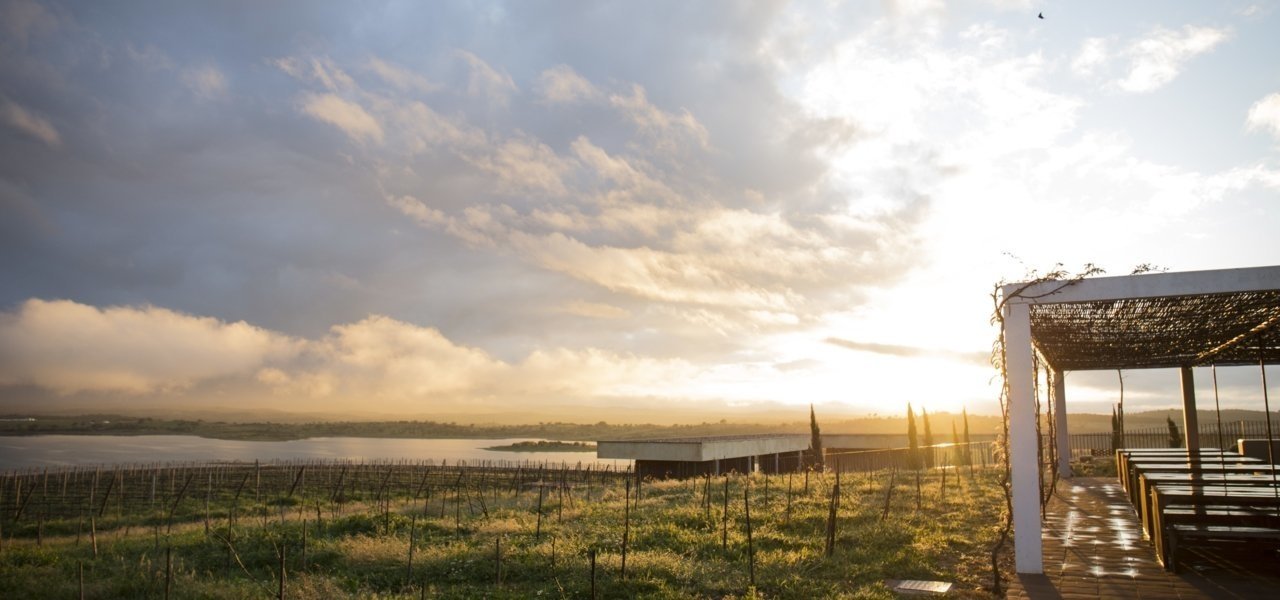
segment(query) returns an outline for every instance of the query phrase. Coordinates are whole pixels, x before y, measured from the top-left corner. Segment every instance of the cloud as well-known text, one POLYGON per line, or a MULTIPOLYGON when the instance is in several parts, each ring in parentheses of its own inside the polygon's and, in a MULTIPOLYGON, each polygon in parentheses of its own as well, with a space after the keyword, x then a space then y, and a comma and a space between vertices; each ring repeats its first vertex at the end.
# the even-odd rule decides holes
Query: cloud
POLYGON ((633 85, 629 94, 613 94, 608 98, 611 105, 629 118, 644 135, 654 140, 656 149, 661 152, 674 152, 687 146, 686 142, 692 142, 697 148, 705 150, 708 146, 708 131, 686 108, 677 113, 672 113, 661 110, 648 101, 644 88, 639 85, 633 85))
POLYGON ((226 75, 217 67, 213 65, 206 65, 197 67, 190 67, 183 70, 182 75, 183 82, 196 95, 206 99, 213 99, 221 97, 227 92, 228 86, 226 75))
POLYGON ((9 38, 21 47, 25 47, 32 36, 48 35, 57 29, 60 24, 57 16, 38 3, 28 0, 11 0, 0 5, 0 21, 9 38))
POLYGON ((56 128, 46 119, 10 101, 5 101, 0 108, 0 118, 5 124, 22 133, 51 147, 61 146, 61 136, 56 128))
POLYGON ((174 62, 168 55, 153 44, 145 44, 140 50, 132 43, 126 43, 124 47, 125 54, 129 59, 150 70, 168 70, 174 68, 174 62))
MULTIPOLYGON (((545 269, 564 274, 625 296, 734 314, 743 325, 796 323, 798 313, 824 310, 824 297, 839 287, 849 271, 890 267, 891 260, 871 267, 868 251, 877 243, 858 220, 827 220, 802 229, 786 221, 781 214, 740 210, 708 209, 691 214, 667 216, 658 211, 659 219, 680 219, 657 224, 647 229, 673 231, 663 248, 591 244, 564 232, 534 233, 529 218, 508 207, 485 209, 474 207, 455 217, 434 209, 411 197, 390 198, 388 202, 427 228, 442 230, 478 246, 501 249, 545 269)), ((556 222, 543 218, 541 224, 556 222)))
POLYGON ((1250 108, 1246 120, 1249 130, 1262 130, 1280 139, 1280 93, 1272 93, 1255 102, 1250 108))
POLYGON ((501 365, 481 350, 458 346, 434 328, 416 326, 383 316, 374 315, 352 324, 334 326, 329 335, 312 345, 308 353, 321 359, 322 368, 315 373, 336 376, 344 386, 361 388, 359 392, 419 396, 465 391, 490 378, 501 365))
POLYGON ((24 302, 16 311, 0 314, 0 383, 8 385, 36 385, 64 394, 85 391, 118 391, 132 393, 181 389, 211 378, 251 374, 268 360, 287 357, 295 351, 295 342, 288 337, 241 322, 229 323, 206 317, 197 317, 153 306, 99 308, 66 300, 49 301, 34 299, 24 302))
MULTIPOLYGON (((336 325, 321 337, 310 339, 291 337, 242 322, 230 323, 150 306, 99 308, 75 302, 30 299, 13 312, 0 314, 0 385, 31 385, 65 396, 80 393, 113 393, 166 398, 170 408, 205 399, 215 381, 238 391, 248 406, 272 396, 277 407, 296 410, 350 410, 357 403, 366 410, 388 413, 425 413, 438 406, 472 407, 479 401, 510 408, 534 401, 590 403, 616 395, 637 393, 654 383, 695 375, 698 371, 685 361, 636 356, 594 348, 544 348, 532 352, 516 362, 503 362, 480 349, 455 343, 435 328, 416 325, 376 314, 352 323, 336 325)), ((608 307, 596 305, 586 310, 607 313, 608 307)))
POLYGON ((601 92, 590 82, 584 78, 567 65, 558 65, 549 69, 544 70, 539 76, 535 91, 545 102, 552 104, 572 104, 597 99, 601 92))
POLYGON ((354 79, 350 76, 327 56, 318 56, 309 58, 289 57, 276 59, 268 62, 287 74, 301 81, 318 84, 330 92, 336 92, 349 90, 355 87, 354 79))
POLYGON ((471 96, 484 98, 496 105, 506 106, 512 94, 519 90, 510 75, 505 72, 495 69, 482 59, 470 52, 459 50, 456 54, 462 58, 469 68, 469 79, 467 91, 471 96))
POLYGON ((441 90, 441 86, 434 84, 425 77, 410 70, 375 57, 371 57, 368 61, 367 66, 384 81, 400 90, 428 94, 441 90))
POLYGON ((834 337, 824 339, 825 343, 852 350, 892 356, 909 358, 924 357, 940 357, 949 358, 957 361, 986 366, 990 364, 990 354, 983 352, 962 352, 933 348, 925 348, 913 346, 857 341, 834 337))
POLYGON ((1260 4, 1250 4, 1235 11, 1236 14, 1246 18, 1252 18, 1261 16, 1270 12, 1271 8, 1260 4))
POLYGON ((385 132, 379 122, 360 105, 333 94, 319 94, 307 93, 302 96, 302 111, 311 117, 339 128, 355 141, 368 141, 383 142, 385 132))
POLYGON ((1189 60, 1212 49, 1230 37, 1231 31, 1227 29, 1187 25, 1180 31, 1157 27, 1144 38, 1133 42, 1126 48, 1125 53, 1130 61, 1128 74, 1117 82, 1118 87, 1125 91, 1139 93, 1154 91, 1176 78, 1189 60))
POLYGON ((461 152, 469 155, 488 146, 488 137, 483 130, 471 126, 461 119, 442 115, 423 102, 417 101, 410 101, 390 108, 388 120, 396 123, 393 132, 405 140, 407 148, 413 153, 421 153, 440 148, 461 152))
POLYGON ((1071 68, 1074 73, 1081 76, 1088 76, 1093 74, 1097 68, 1106 63, 1109 57, 1107 39, 1094 37, 1085 39, 1071 64, 1071 68))
POLYGON ((494 176, 497 187, 503 194, 518 194, 562 195, 566 188, 562 179, 571 167, 570 163, 558 155, 548 146, 536 140, 524 138, 507 139, 491 152, 484 155, 469 158, 470 162, 494 176))
POLYGON ((597 319, 624 319, 632 316, 631 312, 623 308, 608 304, 580 301, 574 301, 563 307, 562 311, 572 314, 597 319))

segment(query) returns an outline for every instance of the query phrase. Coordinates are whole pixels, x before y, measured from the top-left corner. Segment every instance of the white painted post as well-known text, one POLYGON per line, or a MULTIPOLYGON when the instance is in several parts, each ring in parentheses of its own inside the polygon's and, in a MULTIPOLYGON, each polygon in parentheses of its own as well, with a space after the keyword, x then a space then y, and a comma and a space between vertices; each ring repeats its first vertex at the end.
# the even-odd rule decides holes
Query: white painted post
POLYGON ((1043 557, 1039 489, 1038 444, 1033 393, 1033 368, 1029 310, 1026 304, 1015 301, 1005 304, 1004 342, 1009 394, 1010 459, 1016 573, 1043 574, 1043 557))
POLYGON ((1071 460, 1071 455, 1068 424, 1068 417, 1065 402, 1065 374, 1062 370, 1054 369, 1054 410, 1056 423, 1055 428, 1058 462, 1059 477, 1069 478, 1073 476, 1070 464, 1071 460))
POLYGON ((1180 370, 1183 401, 1185 447, 1190 457, 1196 458, 1200 452, 1198 417, 1196 405, 1193 370, 1189 367, 1182 367, 1180 370))

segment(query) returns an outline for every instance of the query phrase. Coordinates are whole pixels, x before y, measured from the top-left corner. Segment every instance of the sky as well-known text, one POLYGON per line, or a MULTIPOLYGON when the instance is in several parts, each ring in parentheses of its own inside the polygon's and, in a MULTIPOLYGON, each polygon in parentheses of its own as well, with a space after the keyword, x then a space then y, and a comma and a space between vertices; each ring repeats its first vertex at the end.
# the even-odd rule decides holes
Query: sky
MULTIPOLYGON (((1094 263, 1119 276, 1143 264, 1176 271, 1280 265, 1280 2, 888 1, 862 2, 226 2, 228 3, 3 1, 0 16, 0 410, 229 409, 491 421, 691 420, 795 414, 812 402, 823 414, 899 414, 909 401, 930 411, 997 412, 990 294, 997 283, 1094 263)), ((1128 410, 1177 406, 1176 372, 1068 373, 1071 410, 1107 413, 1124 376, 1128 410)), ((1222 406, 1261 408, 1258 369, 1219 369, 1222 406)))

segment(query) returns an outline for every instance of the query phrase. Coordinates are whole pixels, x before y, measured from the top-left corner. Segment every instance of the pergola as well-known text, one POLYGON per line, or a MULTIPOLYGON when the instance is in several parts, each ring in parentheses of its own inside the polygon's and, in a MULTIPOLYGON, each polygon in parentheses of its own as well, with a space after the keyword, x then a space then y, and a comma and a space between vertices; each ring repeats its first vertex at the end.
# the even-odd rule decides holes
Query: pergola
POLYGON ((1280 327, 1280 266, 1207 271, 1151 274, 1009 284, 1002 287, 1005 359, 1009 390, 1010 447, 1016 572, 1043 573, 1039 492, 1038 440, 1035 418, 1033 351, 1054 371, 1054 411, 1057 419, 1055 440, 1060 472, 1070 476, 1064 376, 1066 371, 1160 368, 1180 368, 1186 447, 1191 451, 1199 448, 1197 417, 1192 367, 1203 365, 1245 365, 1280 363, 1280 335, 1267 335, 1280 327))

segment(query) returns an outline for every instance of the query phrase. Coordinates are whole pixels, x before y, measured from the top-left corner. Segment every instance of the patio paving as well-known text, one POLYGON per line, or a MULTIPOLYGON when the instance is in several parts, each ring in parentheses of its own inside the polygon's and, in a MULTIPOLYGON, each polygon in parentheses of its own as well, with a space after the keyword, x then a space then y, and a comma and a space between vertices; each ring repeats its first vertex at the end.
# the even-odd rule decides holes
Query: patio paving
POLYGON ((1007 599, 1093 599, 1097 598, 1152 599, 1272 599, 1280 597, 1280 558, 1275 551, 1261 552, 1244 547, 1236 550, 1190 550, 1179 574, 1170 573, 1160 566, 1148 541, 1144 539, 1139 520, 1118 482, 1112 478, 1074 478, 1060 482, 1056 493, 1046 510, 1043 543, 1045 573, 1041 575, 1021 575, 1009 584, 1007 599))

